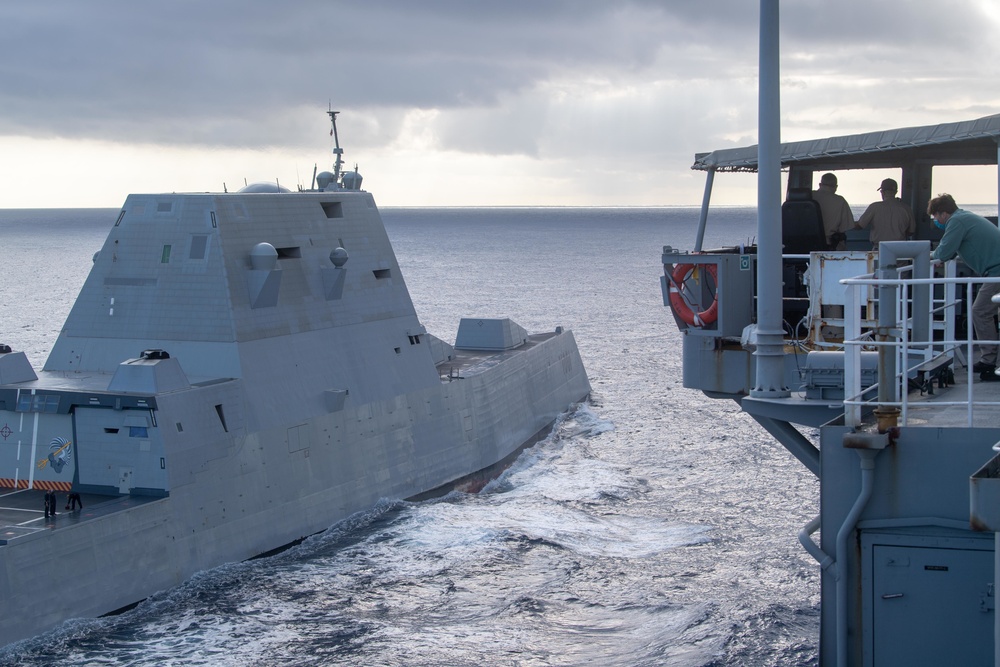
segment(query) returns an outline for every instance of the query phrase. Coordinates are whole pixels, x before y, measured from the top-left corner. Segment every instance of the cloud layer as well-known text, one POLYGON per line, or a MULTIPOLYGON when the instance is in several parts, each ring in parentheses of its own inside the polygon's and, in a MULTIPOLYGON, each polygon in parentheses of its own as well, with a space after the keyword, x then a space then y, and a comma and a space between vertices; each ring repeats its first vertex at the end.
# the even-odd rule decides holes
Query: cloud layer
MULTIPOLYGON (((475 168, 476 160, 492 159, 536 179, 545 175, 564 198, 578 194, 583 204, 611 202, 592 193, 611 181, 620 184, 623 205, 659 186, 661 203, 692 203, 689 168, 695 152, 756 141, 757 3, 746 0, 596 2, 592 0, 489 3, 453 1, 355 3, 307 0, 290 3, 173 1, 164 3, 58 0, 41 3, 2 3, 0 13, 0 138, 231 152, 265 150, 312 156, 327 129, 327 104, 343 111, 340 123, 350 159, 367 156, 380 166, 394 156, 412 169, 418 153, 437 170, 475 168)), ((996 44, 1000 15, 987 0, 956 0, 943 7, 933 0, 889 3, 782 0, 782 137, 788 140, 965 119, 1000 112, 1000 48, 996 44)), ((520 183, 485 171, 507 190, 520 183)), ((499 201, 495 194, 491 203, 552 203, 541 201, 499 201)))

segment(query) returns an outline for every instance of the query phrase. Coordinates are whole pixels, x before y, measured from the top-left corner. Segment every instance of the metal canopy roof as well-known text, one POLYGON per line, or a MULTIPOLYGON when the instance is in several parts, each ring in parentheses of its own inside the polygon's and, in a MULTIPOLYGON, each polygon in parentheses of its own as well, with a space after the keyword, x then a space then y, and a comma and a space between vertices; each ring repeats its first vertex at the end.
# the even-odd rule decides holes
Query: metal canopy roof
MULTIPOLYGON (((1000 138, 1000 113, 978 119, 930 126, 905 128, 781 144, 781 163, 783 167, 793 166, 816 170, 888 168, 918 163, 938 165, 994 165, 998 163, 998 142, 1000 138)), ((697 154, 692 169, 726 171, 757 171, 757 145, 718 151, 697 154)))

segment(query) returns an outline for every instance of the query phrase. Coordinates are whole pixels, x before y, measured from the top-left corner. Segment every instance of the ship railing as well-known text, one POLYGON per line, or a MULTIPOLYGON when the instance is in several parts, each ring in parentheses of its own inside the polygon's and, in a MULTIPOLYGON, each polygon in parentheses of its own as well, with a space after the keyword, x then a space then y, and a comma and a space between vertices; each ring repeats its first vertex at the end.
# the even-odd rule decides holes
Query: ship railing
POLYGON ((926 421, 925 408, 940 411, 965 411, 964 423, 971 428, 976 411, 1000 407, 999 401, 976 400, 974 390, 973 345, 998 345, 995 341, 973 341, 972 305, 976 285, 1000 282, 1000 278, 958 277, 955 260, 944 263, 934 261, 934 265, 944 267, 944 276, 917 279, 908 275, 912 267, 901 267, 895 279, 869 274, 839 281, 846 286, 844 342, 845 352, 844 424, 854 427, 860 426, 864 415, 874 409, 877 414, 897 414, 899 425, 907 425, 914 401, 909 392, 910 381, 931 368, 941 368, 951 362, 951 372, 957 372, 955 361, 965 366, 966 379, 964 395, 948 400, 920 400, 921 420, 926 421), (888 306, 896 309, 893 324, 862 330, 863 291, 872 287, 895 291, 896 296, 888 306), (861 352, 865 350, 879 351, 878 385, 862 386, 861 352), (930 308, 914 306, 913 288, 925 284, 931 291, 930 308), (963 302, 955 285, 964 290, 966 337, 956 338, 960 306, 963 302), (921 318, 931 340, 916 340, 914 333, 921 318))

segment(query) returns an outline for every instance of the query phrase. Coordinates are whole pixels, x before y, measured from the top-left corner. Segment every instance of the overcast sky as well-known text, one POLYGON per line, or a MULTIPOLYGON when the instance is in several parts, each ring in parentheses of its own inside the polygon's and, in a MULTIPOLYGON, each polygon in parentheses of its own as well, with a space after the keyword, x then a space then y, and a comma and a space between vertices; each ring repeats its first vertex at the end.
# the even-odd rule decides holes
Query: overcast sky
MULTIPOLYGON (((323 1, 49 0, 0 4, 0 208, 84 206, 118 207, 129 192, 233 190, 255 180, 309 185, 314 165, 330 168, 329 104, 342 112, 337 124, 349 167, 356 162, 380 205, 685 205, 701 201, 704 175, 690 170, 695 152, 756 143, 758 2, 751 0, 509 0, 502 2, 463 0, 323 1)), ((1000 112, 1000 4, 994 0, 781 0, 782 139, 786 141, 975 118, 1000 112)), ((996 203, 996 168, 962 172, 934 187, 951 191, 960 203, 996 203)), ((717 178, 718 201, 754 204, 754 176, 717 178)), ((878 198, 869 176, 843 173, 840 192, 859 205, 878 198)))

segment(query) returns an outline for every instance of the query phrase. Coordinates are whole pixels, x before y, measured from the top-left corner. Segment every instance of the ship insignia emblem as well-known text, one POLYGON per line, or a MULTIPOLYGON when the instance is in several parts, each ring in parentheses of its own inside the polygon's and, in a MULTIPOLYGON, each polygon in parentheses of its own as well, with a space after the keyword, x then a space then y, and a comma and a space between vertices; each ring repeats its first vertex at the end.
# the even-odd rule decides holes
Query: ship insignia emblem
POLYGON ((59 474, 70 460, 72 455, 71 441, 61 437, 55 437, 50 443, 50 451, 47 457, 39 461, 37 467, 43 469, 50 464, 55 473, 59 474))

